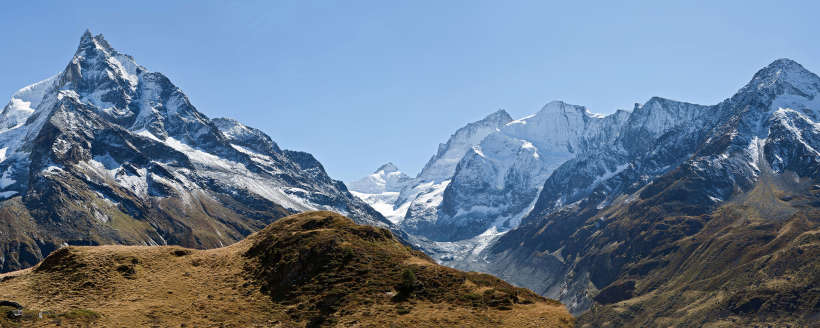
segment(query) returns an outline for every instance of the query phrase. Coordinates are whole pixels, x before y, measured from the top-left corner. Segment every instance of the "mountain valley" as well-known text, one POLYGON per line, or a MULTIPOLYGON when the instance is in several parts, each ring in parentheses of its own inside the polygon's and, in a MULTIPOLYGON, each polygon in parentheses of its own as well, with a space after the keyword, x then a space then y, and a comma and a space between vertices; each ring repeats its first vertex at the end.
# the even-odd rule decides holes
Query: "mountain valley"
POLYGON ((655 97, 631 109, 596 115, 583 106, 552 100, 535 113, 516 120, 501 109, 456 130, 414 176, 387 162, 366 177, 345 183, 333 179, 310 153, 283 149, 264 132, 229 118, 210 118, 198 111, 189 98, 163 74, 150 71, 87 30, 67 66, 54 76, 16 91, 0 114, 0 302, 2 311, 25 310, 20 316, 0 319, 0 326, 122 326, 191 326, 354 327, 452 326, 569 327, 816 327, 820 313, 820 77, 793 60, 779 58, 760 70, 734 95, 712 106, 655 97))

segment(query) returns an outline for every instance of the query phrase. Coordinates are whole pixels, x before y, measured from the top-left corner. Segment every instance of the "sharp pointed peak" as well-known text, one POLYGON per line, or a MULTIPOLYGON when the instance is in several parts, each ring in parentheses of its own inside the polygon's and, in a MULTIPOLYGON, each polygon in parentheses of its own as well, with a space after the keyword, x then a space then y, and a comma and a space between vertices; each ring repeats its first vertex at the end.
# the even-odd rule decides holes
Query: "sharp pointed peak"
POLYGON ((80 42, 78 46, 77 53, 80 53, 86 50, 91 49, 103 49, 109 52, 116 52, 104 38, 103 34, 97 34, 95 37, 90 30, 86 29, 80 39, 80 42))

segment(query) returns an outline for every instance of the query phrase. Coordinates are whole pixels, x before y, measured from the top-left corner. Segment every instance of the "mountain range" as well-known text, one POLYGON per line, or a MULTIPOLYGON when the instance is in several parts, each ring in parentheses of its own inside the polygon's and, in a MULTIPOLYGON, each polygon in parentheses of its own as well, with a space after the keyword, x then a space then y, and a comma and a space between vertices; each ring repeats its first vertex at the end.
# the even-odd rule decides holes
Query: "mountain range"
MULTIPOLYGON (((445 265, 491 273, 541 294, 561 300, 586 326, 644 326, 777 324, 816 321, 820 316, 820 291, 818 287, 818 227, 820 143, 820 78, 792 60, 778 59, 755 74, 750 82, 731 97, 716 105, 706 106, 655 97, 631 110, 606 115, 592 114, 583 107, 552 101, 536 114, 517 120, 492 120, 496 114, 460 129, 437 153, 447 153, 449 144, 459 145, 451 151, 462 155, 435 201, 423 211, 406 211, 404 219, 396 219, 407 232, 418 236, 415 243, 445 265), (462 130, 497 122, 482 138, 464 138, 462 130), (701 298, 710 300, 696 307, 689 306, 701 298)), ((416 186, 409 184, 400 193, 410 194, 416 186)), ((404 206, 401 196, 394 204, 394 210, 404 206)), ((429 163, 416 179, 422 182, 429 163)))
MULTIPOLYGON (((517 300, 526 300, 554 326, 568 325, 558 305, 490 277, 443 268, 432 262, 462 270, 485 272, 565 304, 581 327, 634 326, 812 326, 820 317, 820 143, 820 77, 790 59, 779 59, 757 72, 739 92, 716 105, 701 105, 654 97, 630 110, 603 115, 560 101, 550 102, 536 113, 516 120, 502 109, 455 131, 414 178, 388 162, 365 178, 346 184, 331 178, 311 154, 283 149, 259 130, 227 118, 207 118, 166 76, 138 65, 132 57, 113 49, 103 37, 86 32, 69 64, 55 76, 18 90, 0 113, 0 273, 35 267, 0 277, 0 284, 34 286, 47 281, 69 284, 61 309, 68 311, 77 294, 116 280, 128 286, 131 278, 161 279, 152 273, 171 269, 168 264, 195 253, 223 276, 241 274, 247 285, 221 287, 273 301, 249 302, 248 306, 271 305, 283 312, 258 312, 267 320, 321 326, 356 318, 369 323, 366 297, 412 289, 425 313, 457 326, 458 321, 434 303, 450 304, 463 320, 485 325, 513 320, 521 325, 532 324, 521 318, 517 300), (398 284, 407 266, 424 275, 423 283, 398 284), (475 310, 490 307, 494 316, 476 315, 475 310), (356 226, 337 214, 315 210, 333 211, 369 227, 356 226), (131 248, 98 245, 183 246, 131 248), (86 279, 96 273, 105 273, 100 281, 86 279), (59 278, 77 273, 76 281, 59 278), (361 261, 345 262, 362 254, 361 261)), ((57 293, 61 286, 45 284, 30 293, 41 300, 57 293)), ((400 309, 378 303, 383 313, 408 310, 402 300, 400 309)), ((61 313, 97 321, 92 313, 61 313)), ((389 323, 419 324, 419 318, 389 323)), ((224 312, 225 301, 214 308, 224 312)), ((109 303, 94 304, 99 311, 109 303)))

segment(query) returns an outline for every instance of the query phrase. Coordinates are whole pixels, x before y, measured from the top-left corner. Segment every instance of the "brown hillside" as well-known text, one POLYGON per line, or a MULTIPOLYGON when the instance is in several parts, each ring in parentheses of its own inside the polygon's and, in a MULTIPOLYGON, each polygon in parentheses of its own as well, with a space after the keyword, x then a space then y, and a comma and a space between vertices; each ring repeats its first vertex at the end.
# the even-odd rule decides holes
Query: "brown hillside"
MULTIPOLYGON (((764 175, 751 191, 737 195, 731 200, 707 215, 666 217, 652 229, 632 240, 653 246, 652 251, 638 262, 628 264, 616 281, 600 291, 596 298, 596 305, 579 319, 579 327, 820 327, 820 256, 820 186, 806 183, 799 186, 785 179, 789 176, 775 177, 764 175), (683 226, 682 222, 697 222, 703 228, 688 236, 676 234, 677 228, 659 230, 660 223, 683 226)), ((619 222, 629 228, 630 216, 625 214, 619 222)), ((644 216, 632 222, 648 222, 644 216)))
POLYGON ((574 320, 560 303, 542 298, 528 290, 514 287, 490 275, 462 272, 437 265, 424 255, 401 244, 385 229, 359 225, 340 215, 330 212, 311 212, 284 218, 233 246, 209 250, 195 250, 176 247, 103 246, 62 248, 33 268, 0 275, 0 300, 15 301, 24 307, 23 317, 9 319, 4 316, 12 307, 2 307, 1 325, 10 327, 81 326, 110 327, 191 327, 213 326, 236 327, 315 327, 324 326, 359 327, 572 327, 574 320))

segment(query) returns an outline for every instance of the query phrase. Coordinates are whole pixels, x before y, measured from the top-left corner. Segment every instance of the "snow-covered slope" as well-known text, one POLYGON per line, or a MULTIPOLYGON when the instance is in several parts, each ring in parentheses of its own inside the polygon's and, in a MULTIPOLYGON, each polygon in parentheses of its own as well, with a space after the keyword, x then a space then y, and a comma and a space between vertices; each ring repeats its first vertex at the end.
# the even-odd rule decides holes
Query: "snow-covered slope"
POLYGON ((348 187, 352 190, 364 193, 375 194, 387 192, 398 192, 402 190, 411 179, 411 178, 401 171, 392 163, 386 163, 378 168, 374 173, 362 179, 348 183, 348 187))
POLYGON ((419 216, 435 215, 442 198, 444 190, 449 183, 459 161, 471 148, 475 146, 488 135, 495 132, 501 127, 513 119, 503 110, 499 110, 478 121, 470 123, 454 132, 447 142, 439 145, 437 153, 432 156, 420 173, 415 178, 407 180, 404 174, 399 172, 393 164, 387 164, 368 177, 348 183, 350 189, 392 221, 399 224, 409 217, 414 220, 419 216), (386 165, 388 170, 381 172, 386 165))
POLYGON ((499 110, 478 121, 470 123, 454 132, 446 143, 439 145, 437 153, 429 160, 417 177, 419 181, 431 181, 435 183, 450 179, 453 175, 459 162, 465 153, 477 145, 488 135, 493 133, 506 124, 513 120, 505 110, 499 110))
POLYGON ((392 226, 379 213, 349 193, 343 184, 328 177, 320 163, 309 154, 281 149, 262 132, 228 119, 212 120, 197 111, 184 93, 160 73, 150 71, 136 63, 133 58, 112 48, 101 35, 93 36, 87 31, 82 37, 77 51, 65 69, 57 75, 16 92, 0 114, 0 215, 4 226, 0 231, 0 271, 17 269, 36 263, 61 244, 161 244, 170 243, 193 247, 212 247, 230 244, 281 216, 300 211, 322 209, 337 211, 366 224, 392 226))
MULTIPOLYGON (((650 248, 668 245, 657 241, 678 237, 678 231, 657 239, 649 227, 652 223, 664 228, 670 222, 651 223, 669 216, 696 217, 728 203, 740 201, 773 219, 784 220, 803 207, 786 206, 790 196, 761 203, 760 193, 747 194, 762 184, 769 186, 774 180, 782 192, 800 192, 820 179, 820 78, 793 61, 781 58, 763 69, 735 95, 717 105, 705 106, 656 97, 635 106, 632 112, 618 111, 608 116, 592 114, 582 107, 553 101, 532 116, 506 122, 484 136, 460 144, 462 157, 448 156, 446 169, 420 173, 418 181, 401 191, 397 204, 411 203, 400 226, 414 243, 441 263, 463 269, 489 272, 553 298, 559 298, 577 314, 591 306, 593 296, 621 273, 630 278, 627 263, 640 260, 650 248), (613 259, 613 255, 622 253, 633 257, 613 259)), ((680 226, 686 235, 703 225, 680 226)), ((442 158, 446 146, 432 160, 442 158)))
POLYGON ((480 144, 467 152, 458 165, 451 182, 445 191, 442 204, 435 220, 418 224, 415 231, 436 240, 453 241, 470 238, 483 233, 491 228, 500 231, 505 231, 517 226, 521 219, 532 207, 544 182, 558 166, 580 153, 607 147, 618 137, 621 128, 629 113, 620 111, 608 116, 589 113, 584 107, 571 105, 556 101, 548 103, 538 113, 509 123, 483 139, 480 144))
MULTIPOLYGON (((582 154, 563 164, 548 178, 534 208, 519 227, 494 240, 476 256, 451 264, 460 268, 489 272, 548 296, 561 299, 575 313, 581 313, 590 307, 597 292, 626 278, 633 281, 649 270, 640 266, 646 263, 661 263, 670 246, 698 232, 704 226, 690 218, 710 218, 711 212, 721 206, 735 204, 771 222, 786 220, 799 211, 809 209, 817 203, 790 203, 793 197, 800 200, 807 187, 820 181, 820 132, 819 115, 820 78, 793 61, 781 58, 757 73, 749 83, 730 98, 714 106, 703 106, 656 98, 636 107, 629 117, 613 147, 582 154), (675 230, 667 227, 677 224, 682 225, 675 230)), ((713 229, 735 229, 728 226, 713 229)))
POLYGON ((402 172, 392 163, 387 163, 378 168, 373 174, 359 180, 347 183, 350 189, 352 194, 360 198, 382 214, 387 219, 395 224, 399 224, 404 218, 409 202, 402 206, 395 206, 401 190, 405 188, 413 180, 402 172))

